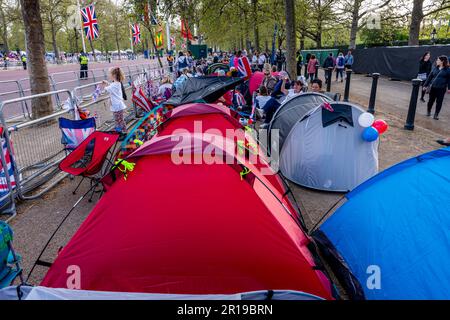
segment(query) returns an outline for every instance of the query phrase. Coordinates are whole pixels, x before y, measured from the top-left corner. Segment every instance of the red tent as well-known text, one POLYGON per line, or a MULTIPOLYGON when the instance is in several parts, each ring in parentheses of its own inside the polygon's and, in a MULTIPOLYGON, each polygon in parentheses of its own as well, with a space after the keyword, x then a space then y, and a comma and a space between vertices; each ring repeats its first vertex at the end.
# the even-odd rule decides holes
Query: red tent
MULTIPOLYGON (((282 289, 302 291, 325 298, 331 298, 331 284, 322 271, 316 269, 313 257, 308 247, 311 241, 300 228, 292 206, 283 194, 284 190, 278 179, 262 174, 269 168, 262 158, 258 163, 252 164, 246 156, 230 151, 222 144, 226 139, 218 139, 217 135, 205 133, 170 135, 163 135, 164 130, 175 131, 170 126, 176 122, 183 128, 192 125, 176 115, 175 109, 172 115, 175 119, 161 132, 134 152, 127 160, 136 164, 134 169, 124 180, 117 171, 116 179, 71 240, 61 252, 47 274, 41 285, 49 287, 66 287, 68 278, 67 268, 73 264, 81 269, 81 290, 133 292, 192 294, 225 294, 257 290, 282 289), (224 159, 232 158, 232 163, 207 163, 207 153, 212 157, 221 153, 224 159), (182 156, 186 163, 180 164, 175 156, 182 156), (199 156, 203 161, 195 162, 199 156)), ((222 123, 216 118, 219 112, 202 113, 203 123, 213 119, 220 128, 228 127, 231 119, 222 113, 222 123)), ((178 112, 194 112, 195 105, 178 112)), ((208 109, 218 110, 214 105, 208 109)))

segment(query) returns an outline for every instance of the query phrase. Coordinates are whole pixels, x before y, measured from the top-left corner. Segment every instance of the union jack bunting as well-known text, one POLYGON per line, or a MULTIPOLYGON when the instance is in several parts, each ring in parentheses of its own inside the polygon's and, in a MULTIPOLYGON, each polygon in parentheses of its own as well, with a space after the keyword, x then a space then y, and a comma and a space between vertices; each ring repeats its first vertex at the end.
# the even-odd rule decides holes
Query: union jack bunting
POLYGON ((131 26, 132 30, 132 32, 133 44, 136 45, 141 42, 140 35, 141 37, 140 29, 139 25, 136 23, 131 26))
POLYGON ((81 14, 83 21, 83 27, 86 37, 90 40, 95 39, 99 37, 99 32, 96 14, 94 5, 91 5, 81 9, 81 14))
MULTIPOLYGON (((0 136, 2 147, 2 151, 4 155, 6 164, 7 166, 7 173, 9 176, 10 182, 13 189, 16 185, 14 174, 14 164, 11 160, 11 156, 7 148, 6 140, 3 136, 3 128, 0 128, 0 136)), ((6 173, 4 169, 3 165, 0 160, 0 197, 2 197, 9 193, 9 188, 6 179, 6 173)))
POLYGON ((322 104, 322 108, 323 108, 331 112, 334 112, 334 110, 330 104, 331 103, 325 102, 322 104))

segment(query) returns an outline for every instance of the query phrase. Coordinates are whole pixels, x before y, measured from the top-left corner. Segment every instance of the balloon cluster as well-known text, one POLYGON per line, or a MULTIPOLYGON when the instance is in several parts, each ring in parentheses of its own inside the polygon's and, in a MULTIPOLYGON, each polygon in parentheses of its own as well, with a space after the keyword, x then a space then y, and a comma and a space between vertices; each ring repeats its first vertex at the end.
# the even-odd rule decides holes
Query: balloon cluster
POLYGON ((365 128, 362 134, 362 138, 364 141, 371 142, 376 140, 382 134, 388 129, 388 125, 385 120, 378 119, 377 121, 371 113, 366 112, 359 115, 358 122, 360 126, 365 128))

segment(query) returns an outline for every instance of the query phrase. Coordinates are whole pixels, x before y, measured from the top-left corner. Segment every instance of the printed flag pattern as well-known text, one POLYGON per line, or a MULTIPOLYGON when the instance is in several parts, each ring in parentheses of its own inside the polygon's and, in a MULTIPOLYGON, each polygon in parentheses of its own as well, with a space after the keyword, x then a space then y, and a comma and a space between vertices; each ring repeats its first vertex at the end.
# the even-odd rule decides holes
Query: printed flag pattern
MULTIPOLYGON (((1 132, 1 137, 2 151, 4 155, 6 164, 7 166, 7 173, 9 176, 10 182, 13 189, 16 185, 14 174, 14 168, 13 161, 11 161, 11 156, 7 148, 6 139, 4 138, 2 133, 1 132)), ((0 197, 2 197, 9 193, 9 188, 7 182, 4 168, 2 163, 0 160, 0 197)))
POLYGON ((245 80, 248 80, 251 76, 252 73, 249 61, 247 57, 245 56, 244 56, 238 59, 238 68, 237 68, 240 75, 240 76, 244 77, 245 80))
POLYGON ((137 23, 133 25, 132 26, 132 30, 133 44, 136 45, 141 42, 140 35, 141 37, 140 29, 139 25, 137 23))
POLYGON ((155 43, 157 48, 159 49, 163 47, 164 46, 163 41, 163 33, 162 28, 159 28, 155 36, 155 43))
POLYGON ((189 39, 189 40, 193 40, 193 37, 191 31, 189 29, 187 22, 185 20, 181 20, 181 34, 182 38, 189 39))
POLYGON ((152 102, 146 97, 141 86, 137 89, 133 90, 132 100, 135 104, 146 112, 150 112, 152 110, 153 106, 152 102))
POLYGON ((90 40, 95 39, 99 37, 99 32, 96 14, 95 11, 95 6, 91 5, 82 9, 81 10, 81 14, 83 21, 83 27, 86 37, 90 40))
POLYGON ((69 149, 74 149, 91 134, 95 131, 95 127, 89 127, 85 128, 61 128, 62 131, 64 135, 64 137, 66 144, 66 148, 69 149))

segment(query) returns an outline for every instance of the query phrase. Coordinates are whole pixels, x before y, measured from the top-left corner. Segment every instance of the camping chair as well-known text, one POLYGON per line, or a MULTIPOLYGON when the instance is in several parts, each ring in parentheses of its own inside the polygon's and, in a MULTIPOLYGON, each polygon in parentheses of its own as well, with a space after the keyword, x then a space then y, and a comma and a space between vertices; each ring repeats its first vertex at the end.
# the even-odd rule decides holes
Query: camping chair
MULTIPOLYGON (((109 151, 116 143, 119 137, 119 133, 115 132, 110 132, 94 131, 59 163, 59 169, 74 176, 82 176, 81 181, 73 192, 74 195, 84 179, 88 177, 91 181, 97 183, 100 177, 94 177, 100 172, 103 167, 105 160, 107 160, 109 151)), ((94 189, 89 200, 91 203, 95 188, 94 189)))
POLYGON ((62 143, 66 152, 71 151, 78 147, 78 145, 96 130, 96 125, 95 118, 90 118, 83 120, 73 120, 65 118, 59 118, 59 127, 62 133, 62 143))
POLYGON ((22 273, 22 268, 20 267, 20 263, 21 257, 14 252, 12 245, 13 234, 12 230, 9 225, 2 221, 0 221, 0 289, 11 285, 14 280, 19 277, 22 285, 24 283, 22 273))

